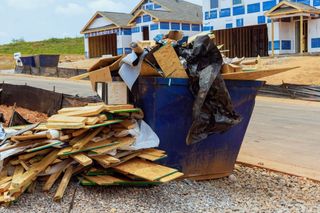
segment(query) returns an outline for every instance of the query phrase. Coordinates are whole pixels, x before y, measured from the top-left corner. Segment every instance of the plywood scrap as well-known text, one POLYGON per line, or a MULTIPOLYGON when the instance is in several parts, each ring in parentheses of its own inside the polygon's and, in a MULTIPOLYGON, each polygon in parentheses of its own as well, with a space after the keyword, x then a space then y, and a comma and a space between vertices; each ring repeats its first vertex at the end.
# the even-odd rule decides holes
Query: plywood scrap
POLYGON ((112 78, 110 69, 109 67, 106 67, 102 68, 93 72, 91 72, 90 71, 89 76, 93 90, 96 91, 96 84, 97 82, 101 82, 105 83, 112 82, 112 78))
POLYGON ((141 178, 151 181, 161 180, 160 179, 169 175, 177 172, 177 170, 150 162, 139 159, 134 159, 130 161, 128 161, 113 168, 116 170, 123 173, 128 174, 134 175, 141 178))
POLYGON ((165 77, 174 78, 188 78, 188 76, 179 59, 174 49, 171 45, 167 44, 161 48, 153 54, 157 62, 161 68, 164 73, 165 77))

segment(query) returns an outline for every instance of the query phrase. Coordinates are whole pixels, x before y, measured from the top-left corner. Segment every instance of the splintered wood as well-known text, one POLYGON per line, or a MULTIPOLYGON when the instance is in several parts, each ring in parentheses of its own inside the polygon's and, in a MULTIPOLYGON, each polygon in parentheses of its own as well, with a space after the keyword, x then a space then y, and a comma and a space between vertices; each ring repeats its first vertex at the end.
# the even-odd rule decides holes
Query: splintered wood
POLYGON ((82 185, 87 186, 97 185, 104 186, 118 185, 139 186, 158 185, 182 177, 183 173, 154 162, 166 157, 166 152, 152 148, 136 150, 131 147, 136 142, 135 138, 126 132, 131 129, 136 129, 138 124, 137 120, 137 114, 143 117, 142 111, 131 105, 107 105, 100 103, 81 107, 63 108, 56 114, 47 119, 47 123, 26 127, 19 132, 23 133, 11 135, 0 148, 0 155, 3 159, 3 167, 0 173, 0 203, 7 204, 17 200, 26 190, 33 191, 37 180, 41 175, 42 191, 50 191, 55 183, 59 185, 52 200, 60 202, 72 177, 76 176, 82 185))

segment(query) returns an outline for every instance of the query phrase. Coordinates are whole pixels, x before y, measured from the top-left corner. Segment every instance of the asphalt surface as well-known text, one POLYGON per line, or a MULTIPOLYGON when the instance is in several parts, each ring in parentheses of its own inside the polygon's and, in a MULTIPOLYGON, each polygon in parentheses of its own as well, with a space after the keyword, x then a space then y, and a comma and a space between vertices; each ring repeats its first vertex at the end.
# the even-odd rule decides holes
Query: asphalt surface
MULTIPOLYGON (((316 171, 320 171, 320 133, 319 129, 320 119, 320 103, 270 98, 258 97, 256 102, 256 106, 241 150, 240 155, 247 155, 262 159, 269 160, 312 170, 316 171)), ((83 96, 96 95, 92 90, 89 81, 75 81, 53 78, 37 77, 33 77, 18 75, 0 75, 0 82, 4 82, 12 84, 18 84, 22 85, 27 84, 31 86, 51 90, 55 87, 55 91, 67 94, 83 96)))
POLYGON ((88 96, 92 96, 96 94, 91 90, 91 85, 89 81, 75 81, 66 79, 52 78, 43 77, 37 76, 32 76, 8 74, 1 74, 1 71, 0 74, 0 83, 4 82, 9 84, 22 85, 27 85, 48 90, 52 91, 54 90, 59 93, 69 94, 71 95, 88 96))

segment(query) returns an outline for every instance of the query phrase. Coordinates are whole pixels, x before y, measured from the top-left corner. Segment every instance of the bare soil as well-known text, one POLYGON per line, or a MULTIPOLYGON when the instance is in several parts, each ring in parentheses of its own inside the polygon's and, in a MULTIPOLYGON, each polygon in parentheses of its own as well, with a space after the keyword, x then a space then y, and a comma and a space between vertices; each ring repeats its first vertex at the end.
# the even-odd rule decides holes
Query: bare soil
POLYGON ((260 80, 265 80, 268 84, 277 85, 284 83, 300 84, 307 85, 320 85, 320 56, 292 56, 282 57, 284 56, 276 58, 262 58, 261 62, 262 62, 263 67, 273 68, 284 67, 292 67, 299 66, 301 67, 284 73, 283 73, 268 77, 260 80))
MULTIPOLYGON (((49 117, 45 114, 40 112, 32 111, 31 110, 20 107, 16 107, 16 112, 17 112, 25 119, 31 123, 46 122, 46 121, 48 118, 49 117)), ((5 122, 4 126, 8 126, 8 124, 13 113, 13 106, 0 105, 0 114, 1 112, 4 116, 6 122, 5 122)))

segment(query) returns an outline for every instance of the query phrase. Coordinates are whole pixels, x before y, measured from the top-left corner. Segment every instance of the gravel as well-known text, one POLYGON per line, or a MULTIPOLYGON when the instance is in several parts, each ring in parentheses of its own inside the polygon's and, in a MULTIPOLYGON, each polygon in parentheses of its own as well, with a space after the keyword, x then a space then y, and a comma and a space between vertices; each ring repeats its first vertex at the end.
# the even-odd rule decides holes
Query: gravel
POLYGON ((133 187, 79 187, 76 181, 71 182, 61 203, 54 203, 52 200, 57 186, 56 185, 50 193, 45 193, 41 192, 41 184, 38 184, 36 190, 33 194, 25 194, 15 203, 8 207, 0 207, 0 213, 15 212, 53 212, 57 213, 64 212, 69 212, 70 204, 73 203, 73 208, 71 212, 77 213, 82 212, 90 213, 101 212, 177 212, 320 212, 320 183, 313 182, 302 178, 285 175, 256 168, 252 168, 236 165, 235 173, 224 179, 197 182, 189 180, 178 181, 159 186, 143 188, 133 187), (72 199, 75 192, 74 200, 72 199))

